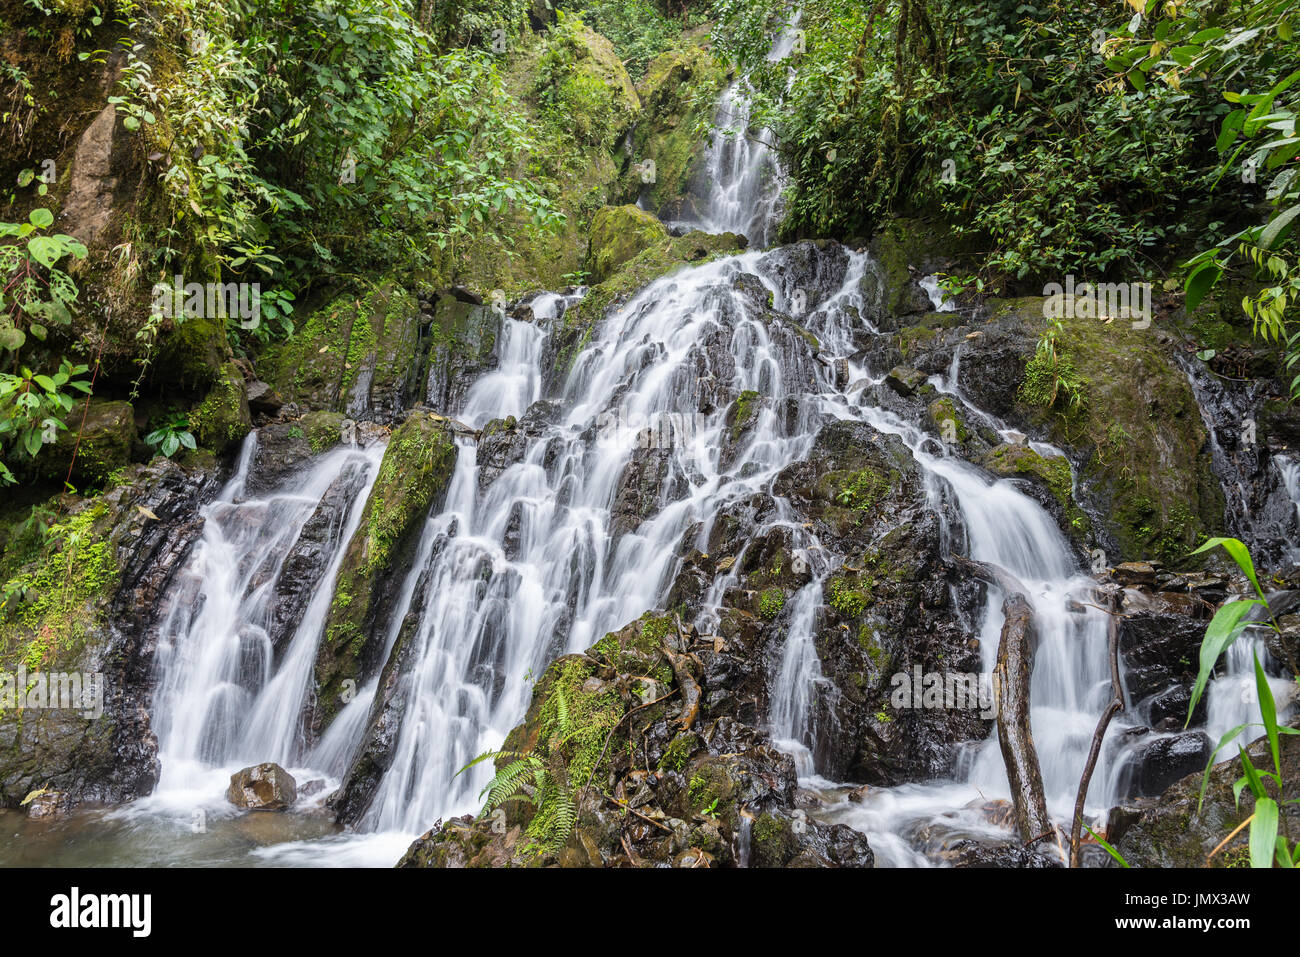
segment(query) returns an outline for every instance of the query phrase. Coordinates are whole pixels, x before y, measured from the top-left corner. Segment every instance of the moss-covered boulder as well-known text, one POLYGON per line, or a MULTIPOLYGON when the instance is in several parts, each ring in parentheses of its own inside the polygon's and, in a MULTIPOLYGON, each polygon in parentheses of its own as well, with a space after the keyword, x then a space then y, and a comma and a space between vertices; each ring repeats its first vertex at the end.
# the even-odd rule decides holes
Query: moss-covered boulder
POLYGON ((622 138, 641 108, 640 99, 629 75, 611 42, 582 23, 581 19, 561 13, 558 25, 552 29, 535 76, 537 96, 544 105, 566 120, 576 139, 610 149, 622 138))
POLYGON ((199 444, 219 454, 225 453, 244 439, 252 428, 251 416, 247 400, 245 381, 238 366, 229 361, 222 369, 220 376, 203 401, 190 415, 190 422, 193 433, 199 444))
POLYGON ((697 45, 666 52, 650 62, 638 89, 643 108, 631 135, 632 164, 624 177, 623 194, 629 199, 639 198, 647 208, 665 217, 682 218, 698 213, 689 186, 702 175, 703 158, 710 133, 710 123, 717 98, 726 81, 726 72, 708 50, 697 45))
POLYGON ((313 453, 318 454, 332 448, 342 440, 342 429, 345 418, 342 414, 328 411, 316 411, 304 415, 299 424, 313 453))
POLYGON ((590 232, 589 269, 593 283, 599 283, 610 277, 615 271, 652 245, 665 243, 669 237, 668 231, 656 217, 631 205, 607 207, 597 212, 593 218, 590 232))
POLYGON ((456 450, 446 419, 417 410, 391 436, 376 479, 361 513, 359 527, 346 547, 315 668, 318 693, 317 724, 326 724, 343 704, 344 680, 357 680, 378 664, 372 660, 374 638, 382 638, 390 607, 426 514, 441 499, 454 469, 456 450))
POLYGON ((719 666, 698 635, 679 629, 676 616, 651 612, 604 638, 585 653, 565 655, 552 662, 537 683, 523 722, 508 735, 496 766, 503 777, 516 759, 525 762, 529 784, 543 782, 529 798, 505 802, 502 815, 457 818, 414 841, 399 867, 632 866, 871 866, 874 858, 865 838, 844 825, 826 826, 795 807, 796 781, 792 759, 772 745, 766 733, 741 723, 724 710, 733 700, 722 692, 731 670, 719 666), (761 832, 748 826, 756 817, 765 821, 761 832))
POLYGON ((969 244, 958 241, 943 223, 923 219, 897 219, 888 221, 869 243, 870 262, 861 282, 864 316, 885 331, 892 331, 904 325, 900 318, 931 312, 935 306, 917 281, 925 275, 954 268, 969 244))
POLYGON ((1207 431, 1189 381, 1151 329, 1133 329, 1130 322, 1107 322, 1094 318, 1066 318, 1055 348, 1064 366, 1048 368, 1034 351, 1034 342, 1045 326, 1042 297, 1017 300, 991 302, 992 322, 1007 325, 1023 322, 1023 376, 1016 394, 1014 416, 1045 432, 1049 439, 1078 457, 1080 486, 1104 518, 1104 523, 1120 552, 1110 560, 1153 558, 1179 565, 1204 537, 1222 530, 1224 521, 1223 491, 1212 470, 1207 431), (1061 375, 1069 381, 1070 389, 1051 387, 1061 375))
POLYGON ((132 406, 128 402, 90 398, 88 405, 77 403, 65 419, 66 429, 59 432, 57 440, 42 450, 35 462, 37 472, 42 478, 62 482, 72 464, 72 483, 79 487, 103 487, 114 473, 128 464, 136 431, 132 406))
POLYGON ((413 293, 391 278, 362 293, 344 293, 307 317, 291 340, 271 350, 259 362, 259 372, 285 400, 311 409, 341 412, 349 415, 387 421, 417 396, 421 378, 419 305, 413 293))
POLYGON ((989 450, 980 460, 980 464, 998 476, 1034 481, 1047 490, 1064 515, 1070 531, 1080 535, 1085 534, 1090 526, 1088 516, 1076 503, 1073 494, 1073 476, 1068 458, 1058 455, 1043 456, 1025 443, 1003 443, 989 450))

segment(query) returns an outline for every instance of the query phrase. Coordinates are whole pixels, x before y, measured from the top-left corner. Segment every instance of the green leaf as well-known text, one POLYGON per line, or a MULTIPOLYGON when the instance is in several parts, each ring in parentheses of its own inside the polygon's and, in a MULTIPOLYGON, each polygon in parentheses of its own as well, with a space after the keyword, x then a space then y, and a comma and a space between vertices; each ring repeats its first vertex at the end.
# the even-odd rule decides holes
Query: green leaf
POLYGON ((1265 227, 1260 235, 1258 245, 1265 249, 1271 249, 1282 232, 1300 213, 1300 203, 1274 216, 1265 227))
POLYGON ((35 208, 29 214, 28 219, 32 226, 38 229, 46 228, 53 223, 54 217, 50 211, 43 208, 35 208))
POLYGON ((1254 659, 1257 692, 1261 714, 1269 743, 1275 771, 1281 775, 1278 730, 1276 707, 1268 680, 1256 653, 1254 659))
POLYGON ((1185 308, 1189 311, 1193 310, 1201 303, 1208 292, 1221 277, 1223 271, 1217 262, 1212 260, 1201 263, 1188 277, 1185 283, 1185 308))
POLYGON ((1226 603, 1218 610, 1208 626, 1200 649, 1199 670, 1190 701, 1187 720, 1188 725, 1218 659, 1246 628, 1249 623, 1242 621, 1243 616, 1259 602, 1252 600, 1241 600, 1226 603))
POLYGON ((1217 754, 1242 731, 1250 725, 1241 724, 1224 733, 1208 760, 1203 775, 1198 795, 1197 813, 1199 814, 1202 806, 1204 797, 1217 754))
POLYGON ((1259 797, 1256 802, 1254 814, 1250 828, 1250 847, 1251 867, 1256 868, 1268 868, 1272 866, 1278 833, 1278 808, 1273 799, 1266 797, 1259 797))
POLYGON ((1088 826, 1084 824, 1084 828, 1109 854, 1115 860, 1124 868, 1130 868, 1126 861, 1115 849, 1088 826))
POLYGON ((34 236, 27 242, 27 249, 32 258, 47 268, 52 267, 61 257, 63 251, 60 243, 50 237, 42 236, 34 236))

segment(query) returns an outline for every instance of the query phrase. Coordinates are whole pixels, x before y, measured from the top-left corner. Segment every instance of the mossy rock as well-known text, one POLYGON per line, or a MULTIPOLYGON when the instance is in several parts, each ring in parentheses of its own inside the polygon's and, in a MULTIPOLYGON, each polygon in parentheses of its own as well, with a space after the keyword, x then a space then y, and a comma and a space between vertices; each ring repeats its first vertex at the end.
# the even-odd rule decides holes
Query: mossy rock
POLYGON ((899 317, 928 313, 935 309, 932 302, 914 281, 927 274, 954 267, 954 263, 968 250, 970 242, 957 240, 945 223, 924 219, 900 219, 889 220, 872 239, 868 249, 872 259, 860 285, 864 306, 864 316, 883 330, 895 328, 894 320, 899 317))
POLYGON ((269 350, 258 363, 259 373, 285 400, 313 409, 346 413, 354 417, 369 415, 385 418, 393 416, 413 397, 421 379, 419 306, 413 293, 393 279, 386 279, 364 293, 344 292, 306 318, 290 341, 269 350))
POLYGON ((64 420, 67 428, 59 432, 57 440, 42 450, 34 463, 36 472, 40 478, 61 482, 65 479, 72 463, 72 483, 78 487, 104 487, 114 473, 128 464, 136 431, 132 406, 129 402, 91 398, 88 405, 78 402, 64 420), (82 424, 83 409, 87 410, 82 424))
POLYGON ((1026 444, 1004 443, 993 448, 980 460, 980 464, 998 476, 1034 480, 1042 484, 1060 505, 1072 531, 1081 535, 1086 533, 1091 525, 1088 517, 1077 504, 1073 496, 1073 478, 1069 461, 1063 456, 1042 456, 1026 444))
POLYGON ((177 324, 170 333, 164 334, 157 355, 151 367, 151 380, 156 386, 171 387, 190 394, 203 394, 221 379, 223 369, 232 356, 224 321, 220 319, 191 317, 177 324))
MULTIPOLYGON (((1223 532, 1224 501, 1221 487, 1212 470, 1207 431, 1189 381, 1151 329, 1133 329, 1129 322, 1107 322, 1093 318, 1065 318, 1056 346, 1059 357, 1072 368, 1080 400, 1072 404, 1063 392, 1050 407, 1030 400, 1037 391, 1022 381, 1015 406, 1016 416, 1044 430, 1053 443, 1076 452, 1080 462, 1079 483, 1096 505, 1121 552, 1110 561, 1154 558, 1173 564, 1186 564, 1188 554, 1208 535, 1223 532)), ((994 322, 1005 324, 1022 321, 1028 336, 1040 335, 1044 327, 1043 297, 988 302, 994 322)), ((1032 339, 1026 337, 1026 369, 1033 360, 1032 339)))
POLYGON ((333 598, 315 667, 318 690, 318 718, 322 722, 330 721, 343 702, 344 680, 361 678, 371 642, 383 633, 388 602, 393 598, 428 511, 440 501, 455 468, 456 447, 445 418, 416 411, 392 434, 354 534, 346 548, 336 580, 333 598))
POLYGON ((548 45, 541 59, 537 78, 537 96, 567 122, 576 139, 610 149, 620 140, 641 109, 640 99, 628 73, 610 41, 588 27, 577 17, 561 13, 558 25, 551 30, 548 45))
POLYGON ((625 174, 623 192, 628 199, 637 198, 660 215, 681 218, 700 211, 691 208, 690 187, 701 175, 715 103, 726 81, 726 71, 708 51, 697 45, 667 52, 651 61, 638 90, 644 109, 631 133, 633 164, 625 174))
POLYGON ((640 253, 655 244, 662 244, 670 238, 666 227, 654 216, 631 205, 616 207, 607 207, 597 212, 593 218, 590 232, 589 267, 593 282, 599 283, 610 277, 613 273, 640 253))
POLYGON ((201 404, 190 415, 191 429, 199 444, 219 454, 223 454, 242 441, 252 429, 251 417, 244 378, 238 366, 230 362, 223 367, 221 375, 201 404))
POLYGON ((313 453, 318 454, 329 450, 342 441, 342 426, 346 418, 340 413, 326 411, 316 411, 303 416, 299 423, 313 453))

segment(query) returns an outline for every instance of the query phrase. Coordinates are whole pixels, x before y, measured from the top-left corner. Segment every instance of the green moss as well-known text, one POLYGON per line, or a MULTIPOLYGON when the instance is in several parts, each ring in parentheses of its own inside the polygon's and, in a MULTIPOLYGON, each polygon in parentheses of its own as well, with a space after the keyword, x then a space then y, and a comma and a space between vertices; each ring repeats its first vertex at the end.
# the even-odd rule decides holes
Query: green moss
MULTIPOLYGON (((1188 554, 1204 536, 1222 531, 1224 508, 1222 489, 1211 468, 1206 429, 1188 380, 1150 330, 1134 330, 1126 323, 1109 323, 1087 318, 1066 318, 1058 335, 1058 354, 1068 357, 1085 400, 1073 408, 1059 398, 1048 407, 1050 370, 1038 365, 1021 386, 1020 410, 1026 419, 1043 427, 1053 443, 1078 450, 1083 458, 1079 476, 1081 484, 1091 489, 1121 550, 1119 560, 1149 558, 1186 566, 1188 554)), ((1007 320, 1021 319, 1034 336, 1043 329, 1042 298, 992 303, 994 315, 1007 320)))
POLYGON ((755 866, 776 867, 784 866, 798 851, 798 844, 790 821, 765 812, 755 820, 752 830, 752 860, 755 866))
POLYGON ((301 427, 313 453, 318 454, 336 446, 341 440, 341 430, 344 416, 339 413, 324 411, 305 414, 301 421, 301 427))
POLYGON ((686 731, 676 735, 665 752, 659 763, 660 769, 671 770, 681 772, 685 769, 691 757, 701 746, 701 740, 695 732, 686 731))
POLYGON ((839 485, 835 497, 836 501, 842 506, 859 510, 868 510, 875 506, 891 489, 898 476, 885 475, 871 468, 864 468, 858 471, 846 473, 839 472, 827 473, 839 485))
POLYGON ((639 88, 643 110, 631 134, 633 163, 624 178, 624 195, 630 199, 640 196, 651 210, 676 212, 682 208, 688 183, 699 166, 711 131, 710 126, 718 95, 726 81, 726 73, 709 52, 696 45, 662 54, 649 64, 646 75, 639 88), (653 177, 645 165, 647 161, 653 163, 653 177))
POLYGON ((828 599, 832 608, 851 619, 858 618, 872 602, 871 586, 863 582, 860 577, 843 575, 832 578, 828 583, 828 599))
POLYGON ((608 278, 619 268, 643 251, 654 245, 661 245, 669 239, 667 230, 657 218, 631 205, 616 207, 604 207, 593 216, 590 235, 589 268, 593 282, 599 283, 608 278))
POLYGON ((331 718, 339 706, 342 680, 359 676, 361 654, 378 626, 374 599, 396 566, 402 550, 412 544, 420 522, 446 488, 455 466, 456 448, 443 418, 426 413, 414 413, 393 433, 361 515, 359 526, 346 548, 336 580, 333 598, 316 664, 319 707, 325 721, 331 718))
POLYGON ((388 277, 360 292, 347 291, 306 316, 290 340, 269 349, 258 362, 259 374, 287 400, 313 409, 346 412, 362 372, 368 372, 371 393, 399 392, 422 365, 416 351, 418 340, 418 303, 413 293, 395 279, 388 277))
POLYGON ((759 605, 761 618, 770 621, 774 619, 781 613, 786 600, 784 591, 780 588, 772 587, 761 592, 759 605))
POLYGON ((0 620, 5 621, 3 655, 5 661, 21 660, 31 668, 37 667, 53 655, 62 658, 79 647, 92 627, 103 619, 103 602, 116 587, 120 574, 107 529, 108 505, 99 499, 91 501, 64 521, 51 527, 44 547, 34 559, 16 568, 8 563, 11 556, 5 555, 8 576, 0 590, 0 620))
POLYGON ((242 441, 252 427, 243 375, 234 363, 230 362, 223 367, 220 377, 201 404, 189 416, 192 432, 200 444, 220 454, 242 441))
POLYGON ((762 396, 758 392, 751 390, 744 390, 737 397, 730 429, 733 441, 737 439, 747 426, 756 416, 762 402, 762 396))
POLYGON ((950 396, 944 396, 931 402, 927 409, 930 425, 947 441, 954 437, 958 443, 964 443, 971 435, 963 417, 956 408, 956 404, 950 396))
POLYGON ((1007 477, 1024 477, 1036 479, 1046 487, 1061 506, 1072 530, 1079 534, 1086 534, 1091 525, 1090 519, 1073 498, 1073 478, 1069 462, 1062 455, 1042 456, 1026 444, 1008 444, 996 446, 981 462, 996 474, 1007 477))

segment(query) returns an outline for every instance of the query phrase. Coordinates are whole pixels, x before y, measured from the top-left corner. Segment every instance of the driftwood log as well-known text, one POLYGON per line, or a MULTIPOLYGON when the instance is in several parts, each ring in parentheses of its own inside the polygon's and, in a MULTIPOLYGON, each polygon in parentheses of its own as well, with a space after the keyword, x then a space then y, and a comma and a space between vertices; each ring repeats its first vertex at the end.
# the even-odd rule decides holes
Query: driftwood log
POLYGON ((998 587, 1004 594, 1003 609, 1004 619, 993 678, 995 696, 998 708, 998 738, 1009 780, 1015 820, 1022 841, 1027 844, 1056 833, 1047 810, 1040 766, 1033 739, 1030 718, 1030 683, 1037 641, 1032 611, 1024 585, 1011 572, 992 564, 954 556, 952 561, 958 568, 977 579, 998 587))

